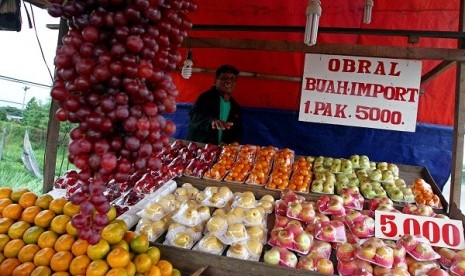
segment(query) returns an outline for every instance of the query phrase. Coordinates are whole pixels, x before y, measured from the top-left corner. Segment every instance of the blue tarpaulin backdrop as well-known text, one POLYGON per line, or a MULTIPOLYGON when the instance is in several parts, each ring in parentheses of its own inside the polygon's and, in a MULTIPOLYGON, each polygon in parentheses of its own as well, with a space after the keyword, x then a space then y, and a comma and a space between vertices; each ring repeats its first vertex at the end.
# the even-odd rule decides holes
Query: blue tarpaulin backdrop
MULTIPOLYGON (((325 156, 347 158, 353 154, 365 154, 373 161, 379 162, 383 161, 416 166, 422 166, 427 168, 438 186, 442 189, 450 174, 451 168, 453 133, 452 127, 418 123, 415 132, 405 132, 314 123, 298 122, 298 111, 288 111, 272 109, 243 108, 244 134, 241 144, 272 145, 281 148, 287 147, 293 149, 299 155, 325 156)), ((185 140, 189 119, 188 113, 193 104, 179 103, 175 113, 165 116, 176 123, 177 131, 172 137, 185 140)))

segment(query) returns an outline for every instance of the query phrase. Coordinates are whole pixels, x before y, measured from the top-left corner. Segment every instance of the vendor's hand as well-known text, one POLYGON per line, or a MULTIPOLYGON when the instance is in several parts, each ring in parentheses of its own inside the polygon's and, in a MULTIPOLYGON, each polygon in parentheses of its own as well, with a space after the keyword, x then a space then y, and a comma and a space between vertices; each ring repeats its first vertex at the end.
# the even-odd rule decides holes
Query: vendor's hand
POLYGON ((214 129, 223 130, 230 129, 233 125, 233 123, 231 122, 226 122, 219 120, 214 119, 213 121, 212 119, 212 128, 214 129))

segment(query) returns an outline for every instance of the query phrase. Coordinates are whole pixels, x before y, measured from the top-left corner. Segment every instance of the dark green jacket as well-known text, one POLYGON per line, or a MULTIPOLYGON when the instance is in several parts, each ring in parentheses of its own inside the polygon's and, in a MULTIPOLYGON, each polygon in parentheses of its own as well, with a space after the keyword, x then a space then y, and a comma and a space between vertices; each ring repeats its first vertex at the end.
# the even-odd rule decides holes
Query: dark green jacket
MULTIPOLYGON (((192 109, 189 113, 190 120, 186 139, 189 140, 204 143, 218 144, 218 130, 212 129, 211 125, 212 119, 219 119, 220 109, 220 94, 214 85, 213 87, 199 96, 192 109)), ((242 119, 239 104, 231 97, 230 104, 230 112, 227 121, 235 124, 228 130, 223 130, 222 142, 226 143, 239 142, 242 136, 243 130, 242 119)))

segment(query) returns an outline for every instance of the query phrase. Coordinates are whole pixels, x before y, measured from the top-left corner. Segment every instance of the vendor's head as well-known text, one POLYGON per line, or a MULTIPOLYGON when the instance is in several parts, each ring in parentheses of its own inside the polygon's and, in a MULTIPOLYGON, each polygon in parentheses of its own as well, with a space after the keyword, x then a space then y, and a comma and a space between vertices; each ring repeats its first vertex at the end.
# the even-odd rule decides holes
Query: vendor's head
POLYGON ((234 89, 239 71, 238 69, 231 65, 221 65, 216 71, 215 85, 217 89, 222 95, 225 100, 229 100, 234 89))

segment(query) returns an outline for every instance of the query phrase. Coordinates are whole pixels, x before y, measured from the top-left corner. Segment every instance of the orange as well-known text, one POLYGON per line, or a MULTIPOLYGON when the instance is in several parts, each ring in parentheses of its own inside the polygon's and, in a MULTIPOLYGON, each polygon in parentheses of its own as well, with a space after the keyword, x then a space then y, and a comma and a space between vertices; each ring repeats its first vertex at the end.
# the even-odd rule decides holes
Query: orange
POLYGON ((36 201, 38 197, 35 193, 31 192, 27 192, 23 194, 22 194, 19 199, 18 202, 25 210, 27 207, 34 206, 36 201))
POLYGON ((120 225, 124 230, 125 233, 126 231, 127 233, 128 229, 127 225, 125 221, 120 219, 116 219, 110 222, 110 224, 111 224, 115 223, 120 225))
POLYGON ((148 236, 146 234, 142 234, 134 238, 130 241, 130 247, 133 252, 138 253, 144 253, 148 250, 149 246, 148 236))
POLYGON ((42 228, 38 226, 32 226, 25 231, 23 235, 23 242, 24 240, 26 244, 37 244, 39 238, 42 233, 46 231, 42 228))
POLYGON ((15 221, 11 218, 7 218, 3 217, 5 218, 0 218, 0 233, 3 234, 7 234, 10 227, 14 222, 15 221))
POLYGON ((108 271, 106 275, 109 276, 128 276, 127 270, 124 268, 113 268, 108 271))
POLYGON ((20 239, 12 239, 6 244, 3 252, 5 257, 10 258, 15 258, 17 257, 19 252, 25 245, 24 241, 20 239))
POLYGON ((161 260, 155 265, 160 268, 161 275, 164 276, 171 276, 173 271, 173 267, 171 263, 169 261, 165 260, 161 260))
POLYGON ((71 235, 76 237, 78 236, 78 232, 76 228, 73 226, 71 221, 69 221, 66 226, 66 232, 71 235))
POLYGON ((5 198, 10 198, 13 190, 11 189, 13 188, 7 187, 0 187, 0 199, 5 198))
POLYGON ((27 207, 22 213, 21 218, 22 221, 25 221, 32 224, 33 222, 34 224, 34 219, 40 211, 42 211, 43 210, 39 207, 35 206, 29 206, 31 207, 27 207))
POLYGON ((124 239, 122 240, 116 244, 111 245, 111 249, 113 249, 119 247, 120 247, 128 251, 129 251, 129 245, 124 239))
POLYGON ((66 233, 66 228, 67 224, 70 220, 70 217, 67 215, 62 214, 64 215, 59 215, 55 216, 51 222, 50 226, 51 230, 52 230, 59 234, 63 234, 66 233))
POLYGON ((49 205, 49 210, 53 211, 56 214, 63 214, 63 209, 65 205, 68 201, 64 198, 56 198, 51 201, 49 205))
POLYGON ((0 252, 0 263, 4 261, 6 258, 3 254, 3 253, 0 252))
POLYGON ((47 266, 37 266, 31 274, 30 276, 50 276, 52 273, 51 269, 47 266))
POLYGON ((55 216, 55 214, 53 211, 49 210, 42 210, 42 211, 38 213, 34 219, 34 224, 43 228, 47 228, 50 226, 51 222, 55 216))
POLYGON ((54 254, 50 262, 50 267, 51 267, 53 271, 57 272, 62 271, 66 271, 69 269, 71 261, 72 261, 74 256, 73 256, 71 252, 67 251, 59 251, 54 254))
POLYGON ((35 254, 40 250, 40 247, 38 245, 34 244, 28 244, 23 247, 22 247, 18 253, 18 260, 22 263, 28 262, 32 262, 34 259, 35 254))
POLYGON ((181 272, 179 272, 181 271, 177 269, 173 269, 173 271, 171 275, 172 276, 182 276, 181 272))
POLYGON ((20 239, 22 238, 24 233, 27 229, 31 227, 32 226, 28 223, 24 221, 18 221, 14 223, 13 223, 8 230, 8 237, 9 235, 11 239, 20 239))
POLYGON ((13 203, 13 201, 9 198, 1 198, 0 201, 0 212, 2 212, 5 207, 13 203))
POLYGON ((71 275, 85 275, 86 273, 87 268, 91 262, 90 258, 89 257, 85 255, 80 255, 82 256, 75 257, 71 262, 69 267, 69 271, 71 275))
POLYGON ((61 272, 55 272, 50 276, 69 276, 70 274, 68 272, 64 271, 59 271, 61 272))
POLYGON ((152 265, 149 270, 150 271, 148 271, 143 275, 148 276, 160 276, 162 275, 160 270, 157 266, 153 265, 152 265))
POLYGON ((151 265, 152 267, 152 262, 150 258, 150 256, 145 253, 141 253, 136 256, 133 261, 136 267, 137 274, 138 273, 144 273, 150 270, 151 265))
POLYGON ((126 231, 126 232, 123 238, 126 242, 130 243, 130 242, 136 235, 137 234, 133 231, 126 231))
POLYGON ((59 238, 58 234, 53 231, 45 231, 39 236, 37 244, 42 248, 53 248, 57 239, 59 238))
POLYGON ((33 261, 36 266, 49 266, 52 258, 56 252, 55 251, 53 248, 43 248, 37 252, 34 257, 34 259, 33 261))
POLYGON ((128 273, 128 276, 134 276, 136 273, 136 269, 135 265, 131 260, 126 267, 125 267, 128 273))
POLYGON ((86 276, 104 276, 109 269, 109 267, 107 263, 103 260, 99 259, 100 260, 95 260, 91 262, 87 268, 86 272, 86 276))
POLYGON ((161 254, 159 248, 154 246, 150 246, 146 253, 147 254, 149 255, 151 259, 153 264, 154 264, 158 263, 161 254))
POLYGON ((33 262, 25 262, 18 266, 13 270, 12 276, 29 276, 36 267, 33 262))
POLYGON ((79 213, 80 209, 80 206, 75 204, 71 202, 67 202, 63 207, 63 214, 67 215, 67 216, 71 217, 79 213))
POLYGON ((117 211, 115 206, 111 206, 109 211, 107 213, 107 217, 110 222, 116 219, 117 215, 117 211))
POLYGON ((105 240, 110 244, 116 244, 122 240, 126 231, 126 230, 121 224, 117 223, 110 223, 103 228, 101 234, 101 238, 105 240))
POLYGON ((93 260, 101 259, 105 258, 108 253, 110 250, 110 246, 107 241, 103 240, 105 239, 100 239, 100 240, 97 244, 93 245, 89 245, 87 249, 87 255, 93 260))
POLYGON ((14 203, 5 207, 2 211, 2 215, 5 219, 5 217, 10 218, 14 220, 16 220, 20 219, 23 209, 19 204, 14 203))
POLYGON ((14 258, 7 258, 9 259, 5 259, 0 265, 0 271, 2 276, 7 276, 12 275, 13 272, 15 268, 19 266, 21 264, 18 259, 14 258))
POLYGON ((68 234, 64 234, 64 235, 59 236, 55 243, 54 247, 55 251, 70 251, 72 246, 75 241, 75 240, 74 236, 68 234))
POLYGON ((73 244, 71 248, 71 251, 75 257, 76 256, 84 255, 87 253, 87 249, 89 245, 89 243, 85 240, 81 239, 77 239, 73 244))
POLYGON ((130 253, 126 250, 120 247, 114 249, 109 252, 106 259, 108 264, 112 268, 122 267, 126 267, 130 261, 131 260, 130 253))
POLYGON ((5 234, 0 234, 0 252, 3 252, 5 245, 11 240, 9 236, 5 234))
POLYGON ((39 207, 44 210, 47 209, 49 209, 49 205, 53 198, 51 195, 47 194, 43 194, 38 197, 35 203, 35 206, 39 207))
POLYGON ((19 188, 21 189, 16 189, 11 193, 10 197, 14 202, 18 203, 20 198, 24 193, 31 192, 29 189, 25 188, 19 188))

